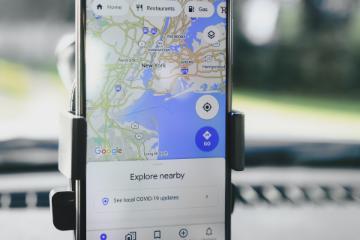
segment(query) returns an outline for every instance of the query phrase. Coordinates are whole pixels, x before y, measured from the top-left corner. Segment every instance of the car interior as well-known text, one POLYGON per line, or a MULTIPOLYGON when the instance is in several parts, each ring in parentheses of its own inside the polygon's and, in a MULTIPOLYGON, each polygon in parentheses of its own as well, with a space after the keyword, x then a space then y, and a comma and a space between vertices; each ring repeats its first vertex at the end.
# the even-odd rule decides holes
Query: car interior
MULTIPOLYGON (((235 201, 232 217, 232 239, 247 240, 267 239, 316 240, 320 239, 335 240, 341 239, 356 240, 360 238, 360 108, 360 0, 239 0, 234 2, 233 54, 234 58, 233 108, 245 114, 245 171, 232 173, 235 201)), ((0 239, 17 239, 21 240, 46 239, 60 240, 73 239, 73 231, 59 231, 53 226, 50 208, 49 193, 54 188, 67 188, 69 180, 58 171, 58 159, 59 113, 70 108, 75 67, 74 1, 39 0, 35 2, 22 0, 0 0, 0 215, 0 239)))

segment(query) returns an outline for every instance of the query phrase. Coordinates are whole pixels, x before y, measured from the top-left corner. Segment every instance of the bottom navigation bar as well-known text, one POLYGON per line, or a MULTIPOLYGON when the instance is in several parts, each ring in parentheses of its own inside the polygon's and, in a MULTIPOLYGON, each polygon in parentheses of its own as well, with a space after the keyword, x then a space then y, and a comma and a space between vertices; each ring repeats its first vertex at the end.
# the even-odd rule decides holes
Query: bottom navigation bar
POLYGON ((192 225, 186 226, 171 226, 157 227, 134 229, 127 229, 96 231, 87 231, 87 240, 110 240, 114 239, 135 240, 160 240, 164 239, 179 240, 225 240, 225 224, 217 223, 215 224, 192 225))

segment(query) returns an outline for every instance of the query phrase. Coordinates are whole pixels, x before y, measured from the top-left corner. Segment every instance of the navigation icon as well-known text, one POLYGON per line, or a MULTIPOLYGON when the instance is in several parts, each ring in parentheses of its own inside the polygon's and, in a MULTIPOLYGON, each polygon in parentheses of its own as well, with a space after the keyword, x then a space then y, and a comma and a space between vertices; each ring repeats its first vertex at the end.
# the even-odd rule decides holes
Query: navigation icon
POLYGON ((136 240, 137 239, 136 234, 136 232, 129 232, 129 233, 125 235, 125 240, 136 240))
POLYGON ((201 136, 203 136, 205 140, 209 140, 212 136, 210 132, 208 131, 207 131, 201 136))
POLYGON ((212 236, 213 234, 213 229, 210 227, 209 226, 206 230, 206 233, 205 231, 206 236, 212 236))
POLYGON ((219 141, 219 136, 217 132, 214 128, 210 127, 202 127, 197 133, 195 139, 196 144, 199 149, 204 152, 210 152, 214 150, 218 145, 219 141))
POLYGON ((199 117, 205 120, 209 120, 212 119, 217 116, 217 115, 219 111, 219 103, 216 98, 211 95, 204 95, 197 100, 196 105, 196 111, 199 117))
POLYGON ((154 239, 161 239, 161 231, 159 230, 155 230, 154 233, 154 239))
POLYGON ((107 240, 107 234, 103 233, 100 235, 100 240, 107 240))
POLYGON ((182 228, 181 230, 180 228, 179 235, 181 238, 186 238, 188 235, 188 230, 186 228, 182 228))

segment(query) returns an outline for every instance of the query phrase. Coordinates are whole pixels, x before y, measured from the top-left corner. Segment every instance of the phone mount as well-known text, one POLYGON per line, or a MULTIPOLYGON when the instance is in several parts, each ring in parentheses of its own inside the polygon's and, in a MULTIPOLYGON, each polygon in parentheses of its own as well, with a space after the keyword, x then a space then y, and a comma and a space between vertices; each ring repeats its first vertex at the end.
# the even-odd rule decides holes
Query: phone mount
MULTIPOLYGON (((75 193, 73 185, 75 180, 83 179, 81 168, 86 161, 86 122, 84 118, 76 116, 73 113, 69 112, 61 115, 60 120, 59 153, 59 160, 58 165, 59 171, 71 181, 72 185, 71 190, 51 190, 50 197, 51 207, 53 223, 56 228, 63 231, 70 230, 75 230, 76 224, 75 218, 76 208, 75 193)), ((244 114, 237 112, 231 112, 228 115, 227 125, 228 123, 227 159, 228 163, 232 170, 239 171, 243 171, 245 166, 245 159, 244 154, 245 150, 244 137, 244 114)), ((230 191, 232 204, 231 211, 232 211, 236 197, 230 191)))
MULTIPOLYGON (((61 114, 60 120, 59 143, 59 150, 58 169, 65 177, 69 179, 70 185, 69 190, 57 189, 52 190, 50 194, 50 205, 52 213, 53 224, 59 231, 76 230, 76 203, 75 180, 84 179, 84 171, 83 167, 86 163, 86 146, 87 126, 85 118, 74 115, 75 105, 75 93, 76 91, 75 86, 72 90, 72 96, 70 102, 70 107, 69 112, 61 114)), ((235 171, 243 171, 245 167, 245 118, 242 113, 233 111, 227 114, 227 158, 229 168, 235 171)), ((73 72, 71 60, 74 56, 67 55, 68 60, 62 61, 66 65, 58 68, 60 69, 70 69, 69 72, 73 72)), ((230 192, 231 206, 230 210, 232 213, 235 200, 234 190, 235 186, 233 184, 230 192)), ((68 41, 68 45, 63 49, 74 49, 73 41, 68 41)), ((64 84, 68 86, 71 84, 64 84)))

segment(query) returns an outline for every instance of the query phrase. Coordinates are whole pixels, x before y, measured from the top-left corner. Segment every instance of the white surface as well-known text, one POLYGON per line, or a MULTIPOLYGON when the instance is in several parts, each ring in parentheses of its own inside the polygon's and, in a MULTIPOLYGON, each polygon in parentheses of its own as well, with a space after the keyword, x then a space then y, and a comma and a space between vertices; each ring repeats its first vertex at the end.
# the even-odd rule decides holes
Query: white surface
POLYGON ((266 206, 251 208, 237 207, 232 218, 232 240, 360 240, 360 205, 347 205, 343 206, 329 205, 320 207, 313 206, 295 207, 266 207, 266 206))
MULTIPOLYGON (((338 240, 342 239, 351 240, 356 240, 360 239, 360 205, 355 203, 325 203, 321 205, 311 204, 304 204, 296 207, 289 204, 277 205, 272 207, 264 203, 265 204, 258 204, 254 207, 237 206, 232 217, 233 240, 260 240, 264 239, 269 240, 338 240)), ((335 185, 350 184, 353 186, 360 186, 360 172, 355 170, 318 169, 298 168, 253 168, 240 173, 233 173, 233 181, 235 184, 248 185, 261 185, 272 184, 312 186, 321 184, 328 185, 335 185)))
POLYGON ((67 240, 72 240, 72 232, 62 232, 55 229, 52 225, 50 210, 47 208, 45 209, 31 209, 23 210, 25 209, 13 210, 0 210, 0 239, 3 240, 67 240))

